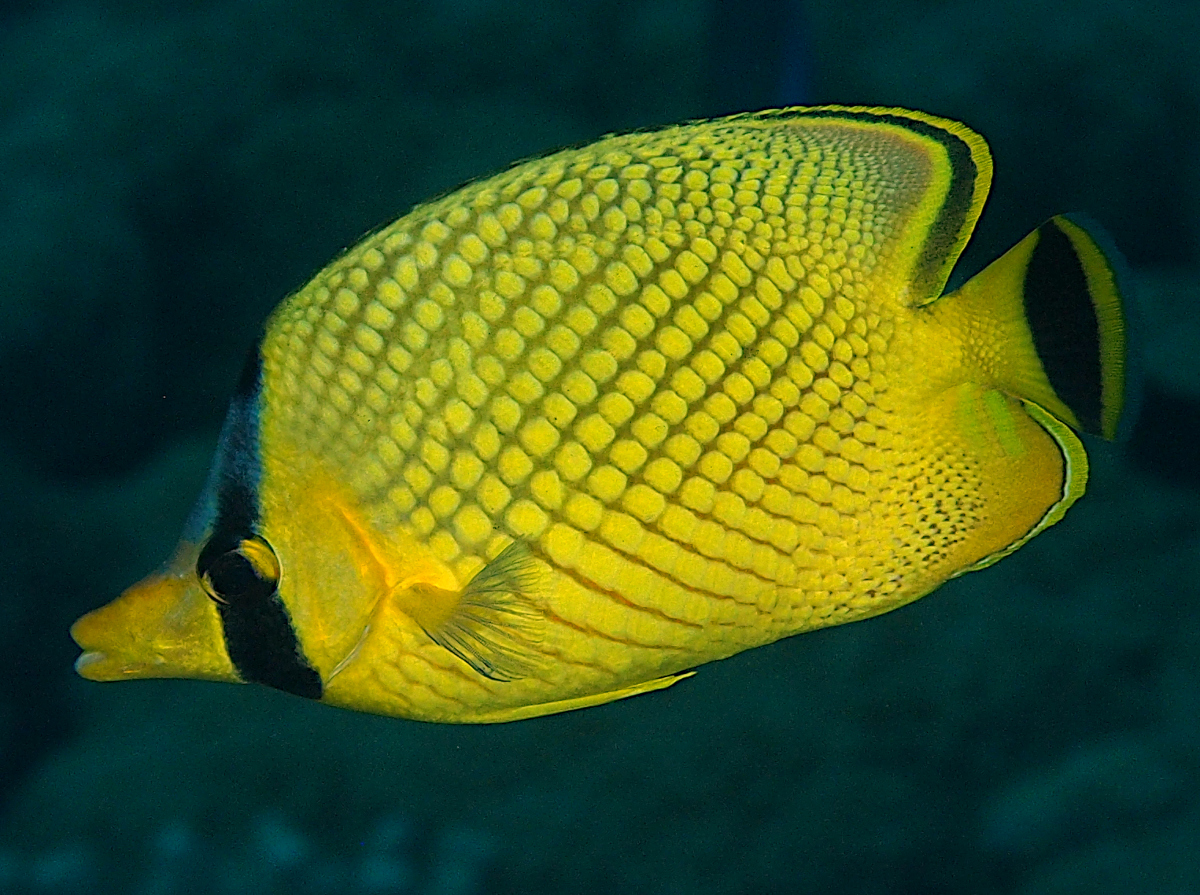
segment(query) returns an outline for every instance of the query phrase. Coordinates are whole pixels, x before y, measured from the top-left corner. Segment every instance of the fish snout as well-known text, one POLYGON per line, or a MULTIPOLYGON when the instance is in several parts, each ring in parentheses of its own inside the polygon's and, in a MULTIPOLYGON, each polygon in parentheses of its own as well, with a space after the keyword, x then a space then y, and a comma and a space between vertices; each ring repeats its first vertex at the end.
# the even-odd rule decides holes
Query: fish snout
POLYGON ((71 636, 83 651, 74 664, 77 673, 88 680, 109 681, 141 678, 199 678, 232 681, 238 680, 225 648, 218 614, 192 575, 175 574, 168 572, 151 576, 129 588, 115 600, 80 617, 70 628, 71 636))

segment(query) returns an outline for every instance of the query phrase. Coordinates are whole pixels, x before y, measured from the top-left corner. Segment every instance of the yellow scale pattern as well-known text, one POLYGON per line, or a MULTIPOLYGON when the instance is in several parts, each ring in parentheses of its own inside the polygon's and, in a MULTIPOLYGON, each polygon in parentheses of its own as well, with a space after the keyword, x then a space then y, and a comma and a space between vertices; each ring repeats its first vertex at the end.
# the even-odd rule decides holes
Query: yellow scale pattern
MULTIPOLYGON (((673 648, 700 637, 706 625, 727 626, 727 652, 810 627, 896 587, 904 567, 853 565, 866 514, 883 506, 909 541, 922 540, 922 506, 888 509, 889 491, 872 473, 893 466, 887 364, 895 327, 886 302, 867 292, 884 280, 890 221, 924 189, 928 172, 881 171, 877 148, 856 145, 854 130, 762 128, 734 121, 722 128, 635 134, 529 162, 418 209, 362 243, 276 311, 263 350, 273 401, 283 396, 290 436, 345 477, 372 517, 406 527, 465 582, 512 538, 522 538, 557 571, 547 604, 550 620, 625 644, 673 648)), ((970 493, 969 473, 946 469, 958 498, 970 493)))

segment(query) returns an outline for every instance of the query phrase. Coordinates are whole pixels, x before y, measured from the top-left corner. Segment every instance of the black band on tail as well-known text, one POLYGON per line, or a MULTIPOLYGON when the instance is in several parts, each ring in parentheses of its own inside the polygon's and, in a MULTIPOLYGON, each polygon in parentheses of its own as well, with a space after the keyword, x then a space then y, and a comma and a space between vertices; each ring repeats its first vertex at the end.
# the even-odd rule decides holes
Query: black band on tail
POLYGON ((1024 287, 1025 314, 1042 366, 1055 393, 1075 413, 1082 430, 1097 434, 1102 433, 1104 401, 1101 362, 1100 328, 1086 271, 1073 242, 1053 219, 1038 228, 1039 238, 1028 263, 1024 287))

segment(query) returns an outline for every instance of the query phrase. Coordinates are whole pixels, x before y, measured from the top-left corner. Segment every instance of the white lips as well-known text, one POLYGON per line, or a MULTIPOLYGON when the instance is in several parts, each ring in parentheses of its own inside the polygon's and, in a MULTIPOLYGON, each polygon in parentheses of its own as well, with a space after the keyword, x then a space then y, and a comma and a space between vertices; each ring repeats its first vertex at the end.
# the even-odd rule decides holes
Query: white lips
POLYGON ((105 653, 93 650, 89 650, 82 653, 77 659, 74 666, 77 673, 83 674, 87 667, 106 661, 108 657, 105 653))

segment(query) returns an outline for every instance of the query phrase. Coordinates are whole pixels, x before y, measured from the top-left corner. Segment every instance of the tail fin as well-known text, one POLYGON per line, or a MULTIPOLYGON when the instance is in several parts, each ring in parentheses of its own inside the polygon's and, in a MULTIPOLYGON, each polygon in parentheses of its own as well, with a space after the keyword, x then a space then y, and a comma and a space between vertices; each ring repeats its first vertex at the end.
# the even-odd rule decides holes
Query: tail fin
POLYGON ((1124 262, 1100 227, 1076 215, 1059 215, 1050 219, 960 288, 959 295, 985 318, 1016 326, 1020 340, 1032 350, 1011 352, 1003 359, 980 359, 992 372, 998 387, 1037 404, 1077 430, 1112 439, 1124 438, 1133 422, 1137 391, 1135 371, 1128 348, 1129 316, 1124 262))

